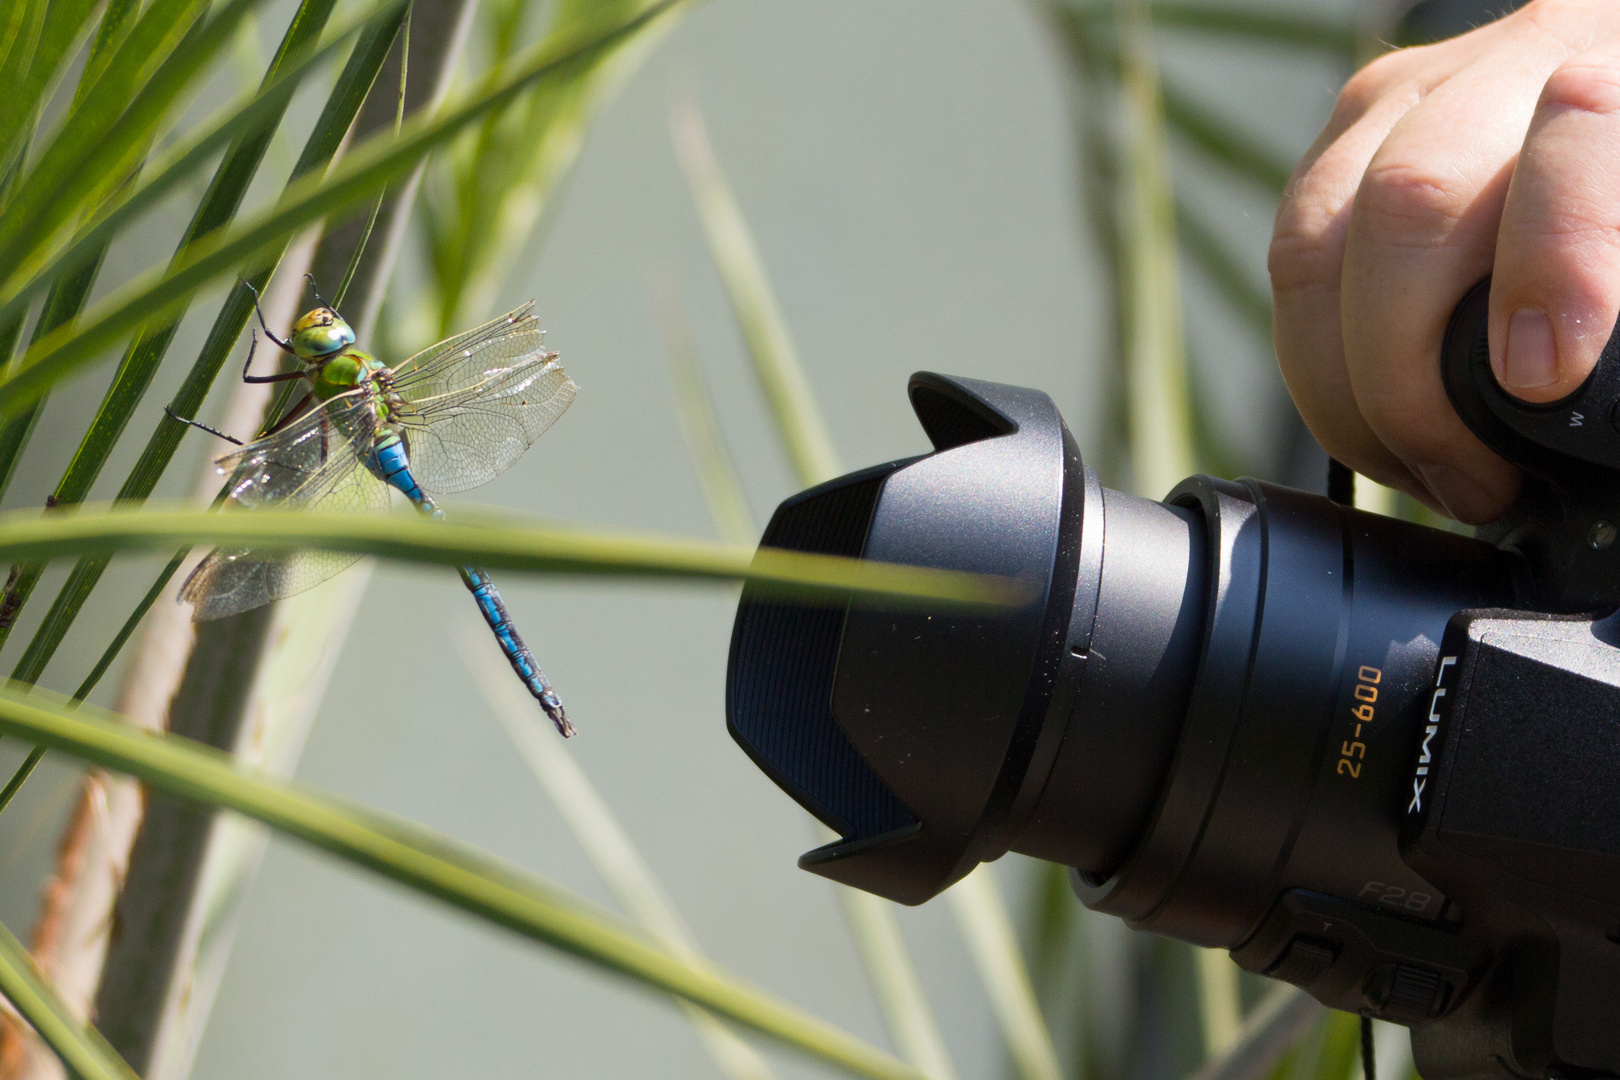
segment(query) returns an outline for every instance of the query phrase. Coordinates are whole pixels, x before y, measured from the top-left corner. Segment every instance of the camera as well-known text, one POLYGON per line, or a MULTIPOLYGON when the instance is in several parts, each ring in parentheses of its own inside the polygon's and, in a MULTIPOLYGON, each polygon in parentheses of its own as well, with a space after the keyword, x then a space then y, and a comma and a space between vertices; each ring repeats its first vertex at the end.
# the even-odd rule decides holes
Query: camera
POLYGON ((783 501, 760 546, 1016 577, 1037 598, 1015 609, 927 608, 854 596, 788 597, 749 585, 740 597, 727 671, 727 728, 756 765, 841 838, 801 856, 801 868, 906 904, 922 904, 982 863, 1013 851, 1066 865, 1080 901, 1140 929, 1229 952, 1244 969, 1298 985, 1328 1006, 1408 1025, 1423 1077, 1582 1077, 1620 1074, 1620 614, 1620 334, 1578 392, 1552 405, 1527 405, 1499 391, 1488 366, 1486 280, 1462 301, 1446 335, 1441 368, 1450 400, 1472 431, 1526 474, 1521 497, 1503 519, 1471 537, 1363 512, 1323 497, 1258 481, 1191 476, 1158 503, 1102 487, 1046 394, 993 383, 920 372, 909 381, 909 401, 934 452, 857 471, 783 501))

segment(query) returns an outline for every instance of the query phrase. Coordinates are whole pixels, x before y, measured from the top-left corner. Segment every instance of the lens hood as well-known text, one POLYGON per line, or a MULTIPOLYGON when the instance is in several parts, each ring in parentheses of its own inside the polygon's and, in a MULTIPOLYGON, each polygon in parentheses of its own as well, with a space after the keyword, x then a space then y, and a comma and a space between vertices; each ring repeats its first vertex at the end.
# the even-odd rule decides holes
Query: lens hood
POLYGON ((811 604, 782 601, 755 587, 745 588, 738 611, 728 671, 727 727, 760 768, 842 838, 802 856, 802 868, 906 903, 919 904, 1005 849, 1010 826, 1035 805, 1028 778, 1049 771, 1060 732, 1047 716, 1064 708, 1051 694, 1064 664, 1077 662, 1068 646, 1089 631, 1097 578, 1080 549, 1083 518, 1102 495, 1051 399, 1038 391, 918 372, 908 386, 911 405, 935 449, 931 454, 863 470, 802 493, 780 505, 760 545, 1015 577, 1031 584, 1032 601, 1014 610, 940 612, 855 600, 811 604), (1076 581, 1091 582, 1090 602, 1075 603, 1076 581))

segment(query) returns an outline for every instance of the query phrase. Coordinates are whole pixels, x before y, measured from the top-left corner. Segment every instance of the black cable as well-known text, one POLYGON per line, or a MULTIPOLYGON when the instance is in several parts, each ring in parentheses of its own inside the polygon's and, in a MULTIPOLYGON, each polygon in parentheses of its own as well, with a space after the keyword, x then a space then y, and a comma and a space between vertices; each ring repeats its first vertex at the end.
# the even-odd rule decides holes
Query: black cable
POLYGON ((1360 1020, 1361 1053, 1364 1075, 1364 1080, 1376 1080, 1372 1019, 1366 1015, 1361 1015, 1360 1020))
POLYGON ((1333 501, 1342 505, 1354 506, 1355 474, 1350 468, 1335 459, 1329 458, 1327 484, 1327 495, 1333 501))

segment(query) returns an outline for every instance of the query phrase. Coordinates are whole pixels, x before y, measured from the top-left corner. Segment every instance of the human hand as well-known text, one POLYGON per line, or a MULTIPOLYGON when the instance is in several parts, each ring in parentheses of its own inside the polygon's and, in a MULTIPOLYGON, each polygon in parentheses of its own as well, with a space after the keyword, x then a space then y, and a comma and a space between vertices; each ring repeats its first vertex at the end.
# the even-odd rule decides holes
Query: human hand
POLYGON ((1284 378, 1307 424, 1329 453, 1364 474, 1469 523, 1499 517, 1517 493, 1519 476, 1466 429, 1446 398, 1438 368, 1442 338, 1453 309, 1471 286, 1491 273, 1489 335, 1492 367, 1502 388, 1529 402, 1553 401, 1575 390, 1591 371, 1620 314, 1620 4, 1612 0, 1536 0, 1512 15, 1456 39, 1385 55, 1357 73, 1342 91, 1332 117, 1295 172, 1280 208, 1270 252, 1276 347, 1284 378))

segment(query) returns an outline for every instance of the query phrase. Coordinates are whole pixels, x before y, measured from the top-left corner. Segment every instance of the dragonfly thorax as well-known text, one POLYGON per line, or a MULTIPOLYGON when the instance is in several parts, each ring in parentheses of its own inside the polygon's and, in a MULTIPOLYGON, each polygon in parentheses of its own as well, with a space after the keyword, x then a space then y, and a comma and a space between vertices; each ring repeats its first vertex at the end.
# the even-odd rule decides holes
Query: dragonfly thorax
POLYGON ((355 389, 375 379, 377 373, 386 369, 386 364, 362 350, 347 348, 331 356, 316 358, 316 367, 311 376, 316 397, 323 401, 355 389))
POLYGON ((347 322, 331 307, 321 306, 306 313, 294 323, 289 343, 297 356, 305 360, 315 360, 327 356, 355 343, 356 335, 347 322))

